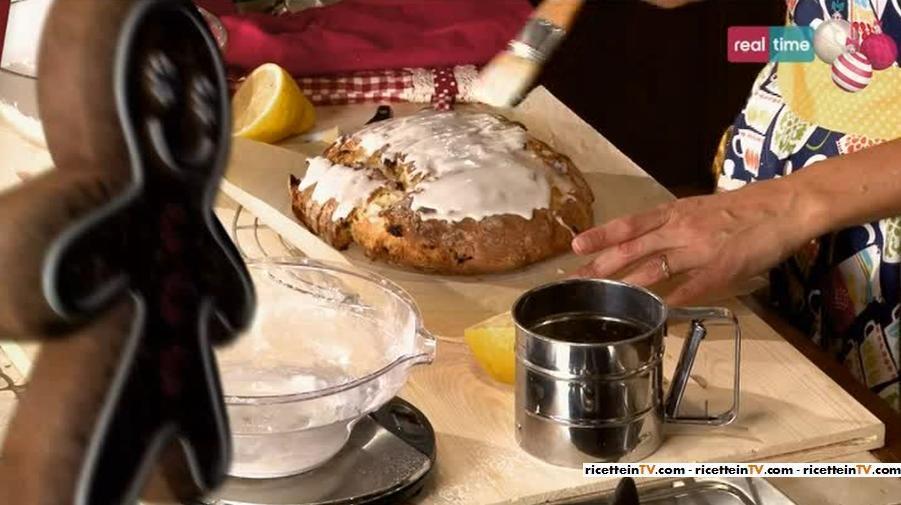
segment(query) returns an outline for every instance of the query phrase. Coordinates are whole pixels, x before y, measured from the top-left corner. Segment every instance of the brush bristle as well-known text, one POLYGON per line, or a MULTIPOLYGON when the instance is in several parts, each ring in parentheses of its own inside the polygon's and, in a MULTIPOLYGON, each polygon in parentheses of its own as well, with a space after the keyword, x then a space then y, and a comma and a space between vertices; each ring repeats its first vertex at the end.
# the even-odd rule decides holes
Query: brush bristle
POLYGON ((476 100, 491 106, 502 108, 511 107, 517 104, 524 96, 533 83, 540 70, 540 66, 537 62, 505 52, 494 58, 482 71, 474 86, 473 94, 476 100))

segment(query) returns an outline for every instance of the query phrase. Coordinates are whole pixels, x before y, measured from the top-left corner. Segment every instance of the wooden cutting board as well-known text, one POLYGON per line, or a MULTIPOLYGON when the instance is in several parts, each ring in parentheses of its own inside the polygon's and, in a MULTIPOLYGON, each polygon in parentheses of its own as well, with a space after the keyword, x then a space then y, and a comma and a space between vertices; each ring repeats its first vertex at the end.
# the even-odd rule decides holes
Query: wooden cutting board
MULTIPOLYGON (((664 446, 647 461, 741 461, 762 460, 811 461, 835 458, 882 446, 882 426, 859 405, 745 307, 733 303, 744 329, 742 414, 734 425, 712 431, 688 428, 671 431, 664 446)), ((426 505, 523 503, 527 504, 551 502, 608 489, 611 482, 582 479, 580 472, 549 466, 519 451, 513 438, 512 387, 492 381, 477 365, 465 345, 457 341, 442 341, 437 360, 432 366, 416 369, 402 395, 426 413, 437 431, 439 460, 435 474, 415 503, 426 505)), ((727 400, 728 377, 731 372, 731 345, 726 334, 714 328, 710 339, 702 347, 688 391, 689 407, 695 411, 704 400, 710 401, 712 410, 727 400)), ((274 232, 256 224, 253 216, 244 212, 237 223, 238 242, 249 257, 292 255, 293 251, 274 232)), ((0 342, 0 370, 21 386, 38 347, 0 342)), ((0 397, 0 437, 15 404, 13 392, 1 392, 0 397)), ((682 340, 670 337, 664 358, 668 376, 682 340)), ((234 215, 234 208, 219 208, 219 217, 230 230, 234 215)))
MULTIPOLYGON (((671 429, 666 445, 649 461, 731 461, 772 460, 802 461, 826 459, 852 454, 862 462, 859 452, 881 445, 881 426, 865 413, 859 405, 745 307, 735 301, 729 306, 736 310, 744 328, 742 416, 733 426, 711 431, 700 428, 671 429), (820 438, 810 437, 811 426, 823 427, 820 438)), ((438 431, 439 464, 426 492, 416 502, 425 504, 480 503, 509 503, 505 500, 517 497, 512 503, 542 503, 607 489, 609 482, 584 480, 579 472, 549 466, 519 451, 513 438, 512 388, 491 380, 475 363, 466 345, 451 339, 440 343, 438 359, 432 366, 416 369, 402 395, 427 413, 438 431)), ((711 327, 711 338, 703 345, 688 388, 689 410, 699 411, 706 400, 713 411, 729 402, 732 350, 727 328, 711 327)), ((256 222, 252 215, 243 213, 237 221, 236 240, 250 258, 291 255, 295 253, 277 234, 256 222)), ((665 357, 665 370, 668 377, 681 345, 681 337, 669 337, 665 357)), ((233 210, 220 207, 219 216, 225 224, 233 222, 233 210)), ((681 334, 682 327, 673 327, 673 334, 681 334)))
MULTIPOLYGON (((538 504, 610 489, 611 481, 583 479, 579 470, 562 469, 542 463, 518 449, 514 439, 512 388, 495 382, 479 369, 462 339, 463 329, 494 314, 508 310, 517 296, 531 287, 560 277, 583 260, 568 255, 512 274, 466 278, 428 276, 372 263, 355 250, 339 253, 303 228, 291 215, 288 193, 288 174, 303 176, 305 153, 318 147, 295 142, 288 149, 238 141, 223 191, 284 237, 287 242, 311 257, 354 265, 388 277, 407 289, 419 304, 429 329, 440 335, 438 358, 433 365, 416 370, 402 395, 428 414, 437 432, 439 461, 434 478, 416 502, 424 505, 489 504, 538 504)), ((884 426, 762 321, 737 301, 727 303, 739 316, 744 334, 742 369, 741 415, 732 426, 715 429, 678 427, 670 431, 664 445, 649 461, 734 461, 771 460, 814 461, 877 448, 883 444, 884 426)), ((584 172, 597 197, 596 216, 598 222, 668 200, 671 195, 545 90, 537 89, 512 116, 526 124, 532 132, 571 157, 584 172)), ((715 328, 699 353, 688 391, 687 409, 698 413, 706 407, 713 413, 729 403, 733 352, 728 334, 715 328)), ((320 128, 338 125, 346 132, 363 124, 374 113, 374 106, 320 110, 320 128)), ((668 338, 664 369, 668 376, 679 351, 681 337, 668 338)))
MULTIPOLYGON (((578 472, 549 467, 519 451, 512 437, 512 388, 494 382, 478 368, 465 345, 458 342, 441 342, 438 361, 430 367, 417 369, 402 395, 425 411, 438 432, 439 461, 434 478, 416 502, 421 504, 542 503, 607 489, 609 482, 583 480, 578 472)), ((869 436, 879 430, 868 417, 848 422, 861 414, 858 406, 760 320, 736 304, 745 331, 743 415, 735 425, 710 433, 699 430, 672 431, 665 446, 649 461, 730 460, 820 460, 837 456, 847 462, 867 462, 869 454, 851 454, 877 446, 880 439, 869 436), (807 438, 811 425, 830 427, 819 441, 807 438), (693 446, 700 441, 706 444, 699 450, 712 451, 700 456, 693 446), (777 400, 783 395, 790 401, 777 400)), ((715 334, 713 345, 705 344, 688 393, 695 406, 702 399, 725 400, 723 379, 711 384, 706 381, 722 367, 729 370, 731 349, 724 334, 715 334)), ((243 212, 237 223, 238 242, 250 257, 293 254, 274 232, 256 224, 253 216, 243 212)), ((0 343, 0 369, 17 384, 22 384, 37 346, 0 343)), ((837 492, 847 495, 851 486, 838 479, 825 479, 815 486, 809 478, 794 484, 794 497, 803 504, 820 502, 804 500, 814 490, 831 489, 827 496, 837 492)), ((12 392, 1 392, 0 397, 0 435, 16 401, 12 392)), ((899 483, 886 490, 867 487, 866 492, 885 499, 865 502, 888 505, 886 492, 897 492, 899 483)), ((680 342, 675 337, 667 343, 666 363, 668 372, 680 342)), ((234 219, 234 208, 220 208, 218 214, 229 230, 234 219)), ((892 484, 883 478, 877 483, 882 487, 892 484)))

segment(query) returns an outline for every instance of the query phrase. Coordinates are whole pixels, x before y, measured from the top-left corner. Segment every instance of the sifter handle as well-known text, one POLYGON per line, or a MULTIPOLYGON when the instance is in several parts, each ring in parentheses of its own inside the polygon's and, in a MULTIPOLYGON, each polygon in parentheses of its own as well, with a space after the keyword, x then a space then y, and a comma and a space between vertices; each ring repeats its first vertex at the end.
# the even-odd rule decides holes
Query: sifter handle
POLYGON ((691 321, 690 332, 680 354, 671 386, 664 403, 664 416, 667 423, 699 424, 717 426, 726 425, 734 421, 738 414, 740 397, 740 352, 741 330, 736 316, 728 308, 704 307, 702 308, 679 308, 670 310, 670 319, 691 321), (677 416, 700 345, 708 333, 703 323, 709 320, 728 321, 734 327, 734 350, 733 404, 728 410, 715 416, 677 416))

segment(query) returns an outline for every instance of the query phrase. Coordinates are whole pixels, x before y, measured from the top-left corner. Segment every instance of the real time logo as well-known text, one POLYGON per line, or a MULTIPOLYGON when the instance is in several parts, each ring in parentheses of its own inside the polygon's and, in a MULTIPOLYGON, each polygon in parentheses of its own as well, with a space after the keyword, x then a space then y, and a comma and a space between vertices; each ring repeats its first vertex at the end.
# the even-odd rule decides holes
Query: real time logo
POLYGON ((730 27, 728 31, 728 46, 727 51, 728 61, 736 63, 763 63, 772 61, 781 62, 813 62, 815 57, 813 42, 813 31, 810 27, 784 26, 773 27, 730 27))

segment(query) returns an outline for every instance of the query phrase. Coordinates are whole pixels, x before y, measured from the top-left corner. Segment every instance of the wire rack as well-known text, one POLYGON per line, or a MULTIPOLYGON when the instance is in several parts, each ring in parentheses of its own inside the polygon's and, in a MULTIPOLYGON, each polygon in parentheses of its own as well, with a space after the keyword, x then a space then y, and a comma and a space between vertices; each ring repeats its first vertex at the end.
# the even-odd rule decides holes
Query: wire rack
POLYGON ((306 256, 302 251, 289 243, 280 235, 264 224, 243 207, 238 205, 231 220, 231 236, 241 256, 246 260, 252 260, 274 258, 305 258, 306 256))
MULTIPOLYGON (((239 205, 231 219, 231 236, 244 261, 262 260, 274 258, 281 260, 294 258, 307 259, 307 257, 301 250, 287 242, 282 236, 264 224, 243 207, 239 205)), ((359 295, 335 277, 325 275, 320 278, 315 278, 286 270, 268 272, 270 279, 297 292, 314 297, 323 302, 343 305, 349 310, 361 313, 369 313, 375 309, 362 301, 359 295)))

